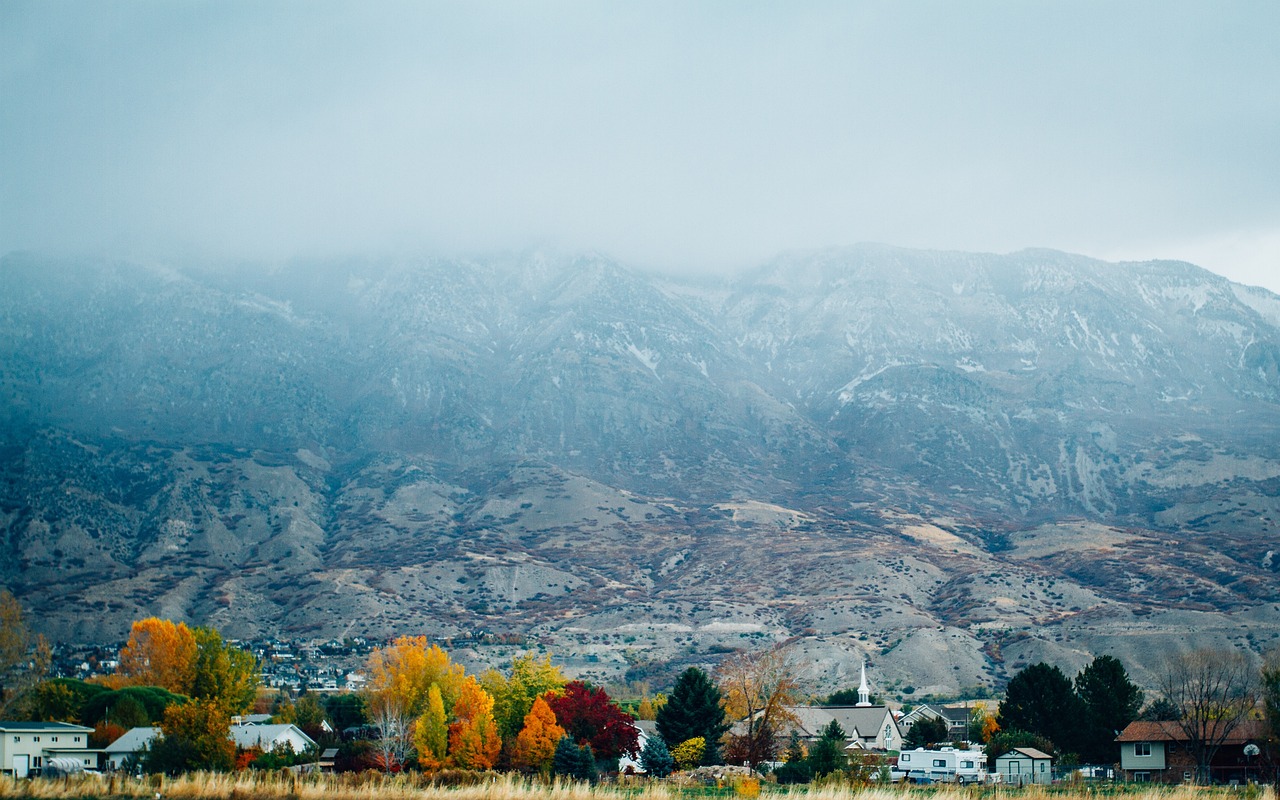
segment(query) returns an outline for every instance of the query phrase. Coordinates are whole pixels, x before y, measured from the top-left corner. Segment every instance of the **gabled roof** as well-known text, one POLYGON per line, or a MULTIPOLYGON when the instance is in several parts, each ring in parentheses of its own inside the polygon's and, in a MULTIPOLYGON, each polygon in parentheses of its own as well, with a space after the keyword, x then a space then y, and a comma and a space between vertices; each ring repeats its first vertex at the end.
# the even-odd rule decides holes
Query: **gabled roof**
POLYGON ((242 748, 261 747, 269 747, 291 730, 296 732, 305 742, 307 746, 315 745, 314 741, 303 731, 292 724, 275 724, 271 725, 250 724, 230 726, 230 735, 237 746, 242 748))
POLYGON ((1015 754, 1035 760, 1051 760, 1052 756, 1035 748, 1027 747, 1019 747, 1010 750, 998 758, 1005 758, 1015 754))
MULTIPOLYGON (((1116 742, 1138 742, 1142 741, 1163 742, 1185 742, 1191 739, 1180 723, 1175 721, 1136 721, 1129 724, 1116 738, 1116 742)), ((1265 738, 1266 733, 1260 720, 1244 720, 1228 733, 1222 743, 1227 744, 1241 744, 1265 738)), ((1207 731, 1209 738, 1217 739, 1217 732, 1211 729, 1207 731)))
POLYGON ((92 732, 93 728, 62 722, 1 721, 0 726, 0 731, 40 733, 87 733, 92 732))
POLYGON ((129 730, 118 739, 104 748, 104 752, 111 753, 132 753, 139 752, 160 734, 160 729, 156 727, 136 727, 129 730))

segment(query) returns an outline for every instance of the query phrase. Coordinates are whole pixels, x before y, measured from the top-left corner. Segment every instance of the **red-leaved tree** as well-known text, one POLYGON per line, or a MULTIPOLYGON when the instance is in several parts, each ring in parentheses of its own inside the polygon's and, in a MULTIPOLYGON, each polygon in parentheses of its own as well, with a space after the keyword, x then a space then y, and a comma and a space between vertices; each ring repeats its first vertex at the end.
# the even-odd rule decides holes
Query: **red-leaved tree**
POLYGON ((630 715, 618 708, 603 689, 589 687, 581 681, 574 681, 567 684, 561 693, 549 693, 543 697, 554 713, 557 722, 573 740, 581 744, 589 744, 597 759, 615 760, 625 753, 635 756, 638 750, 638 733, 630 715))

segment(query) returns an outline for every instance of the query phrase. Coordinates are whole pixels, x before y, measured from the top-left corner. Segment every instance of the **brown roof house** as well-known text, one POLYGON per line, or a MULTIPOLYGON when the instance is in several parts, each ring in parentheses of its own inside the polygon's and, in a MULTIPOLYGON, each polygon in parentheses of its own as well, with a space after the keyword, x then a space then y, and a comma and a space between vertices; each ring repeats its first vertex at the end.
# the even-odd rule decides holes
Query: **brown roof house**
POLYGON ((1199 755, 1207 759, 1207 774, 1201 776, 1199 782, 1231 784, 1241 784, 1259 777, 1261 748, 1265 746, 1266 734, 1263 724, 1257 720, 1246 720, 1220 732, 1210 728, 1199 744, 1177 721, 1137 721, 1129 724, 1115 740, 1121 745, 1120 765, 1126 779, 1139 782, 1180 783, 1197 781, 1199 755))

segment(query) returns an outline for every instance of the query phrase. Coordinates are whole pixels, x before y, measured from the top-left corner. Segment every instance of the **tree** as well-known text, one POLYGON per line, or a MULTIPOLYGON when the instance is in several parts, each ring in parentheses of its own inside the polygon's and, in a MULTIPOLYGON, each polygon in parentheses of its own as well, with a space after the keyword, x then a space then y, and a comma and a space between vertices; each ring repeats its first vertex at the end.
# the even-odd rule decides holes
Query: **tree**
POLYGON ((725 722, 725 712, 721 705, 721 693, 706 673, 696 667, 689 667, 679 677, 667 702, 657 714, 657 730, 666 742, 684 742, 693 738, 702 738, 707 745, 700 763, 711 764, 719 762, 718 742, 730 727, 725 722))
POLYGON ((922 747, 928 747, 948 740, 949 728, 947 720, 939 716, 934 717, 923 717, 914 722, 903 737, 903 749, 914 749, 922 747))
POLYGON ((49 666, 51 659, 51 651, 43 636, 33 636, 26 626, 22 606, 7 589, 0 589, 0 720, 9 717, 10 709, 41 681, 49 666))
POLYGON ((812 780, 813 776, 803 744, 800 739, 798 732, 793 731, 787 748, 783 755, 783 764, 775 770, 774 774, 780 784, 786 784, 807 783, 812 780))
POLYGON ((558 668, 551 663, 549 653, 539 660, 532 652, 513 658, 509 673, 505 676, 495 670, 486 671, 481 678, 482 686, 494 697, 494 716, 504 739, 514 739, 525 724, 525 717, 530 711, 536 699, 550 692, 557 692, 563 688, 567 681, 558 668))
POLYGON ((661 736, 653 735, 648 737, 639 757, 639 764, 649 776, 660 778, 665 778, 675 769, 676 763, 661 736))
POLYGON ((411 747, 417 720, 425 711, 431 685, 437 685, 445 709, 456 705, 461 695, 465 671, 461 665, 454 665, 442 649, 420 637, 399 637, 389 646, 376 649, 370 655, 367 667, 369 679, 365 692, 370 723, 379 732, 375 744, 375 757, 385 771, 399 769, 411 747))
POLYGON ((990 741, 991 737, 1000 730, 999 724, 993 716, 988 713, 985 704, 977 703, 971 710, 967 734, 969 741, 984 744, 990 741))
POLYGON ((609 697, 603 689, 590 687, 579 680, 566 684, 561 695, 550 694, 544 697, 557 721, 575 742, 590 744, 595 757, 604 761, 616 761, 623 753, 637 755, 638 735, 631 716, 622 711, 609 697))
POLYGON ((1120 661, 1111 656, 1105 655, 1097 657, 1076 676, 1074 683, 1076 692, 1084 711, 1077 742, 1080 755, 1087 763, 1100 764, 1115 763, 1119 758, 1119 746, 1114 740, 1126 726, 1137 718, 1144 696, 1142 689, 1132 682, 1120 661))
POLYGON ((1015 729, 1040 735, 1050 740, 1061 750, 1070 751, 1075 747, 1074 727, 1082 715, 1081 704, 1075 693, 1072 683, 1057 667, 1041 662, 1024 669, 1011 679, 998 711, 999 724, 1004 729, 1015 729))
POLYGON ((695 767, 704 762, 707 745, 706 740, 702 737, 695 737, 682 742, 671 750, 672 757, 681 768, 687 770, 695 767))
POLYGON ((122 688, 91 695, 82 708, 82 724, 93 725, 103 720, 120 724, 131 723, 130 727, 144 726, 161 722, 168 707, 188 702, 189 698, 155 686, 127 686, 122 688))
POLYGON ((484 770, 492 768, 497 760, 502 744, 492 712, 494 701, 473 676, 468 676, 462 683, 460 693, 452 711, 456 721, 449 726, 449 759, 454 765, 468 769, 484 770))
POLYGON ((133 623, 128 641, 120 654, 115 688, 131 685, 143 685, 158 686, 176 694, 191 695, 196 666, 197 644, 194 632, 184 623, 151 617, 133 623))
POLYGON ((434 770, 443 765, 447 756, 448 738, 448 724, 441 693, 438 685, 433 684, 428 691, 428 701, 426 710, 418 718, 415 724, 414 742, 419 766, 427 770, 434 770))
POLYGON ((1261 687, 1263 698, 1264 717, 1270 728, 1272 737, 1280 740, 1280 650, 1274 650, 1268 655, 1261 672, 1261 687))
POLYGON ((1160 678, 1160 691, 1179 712, 1177 723, 1186 737, 1188 747, 1198 766, 1198 781, 1208 782, 1210 763, 1222 745, 1241 724, 1247 720, 1257 703, 1257 689, 1255 675, 1246 657, 1238 651, 1210 649, 1201 649, 1184 654, 1168 662, 1160 678))
POLYGON ((846 743, 846 733, 834 718, 822 732, 818 740, 810 750, 807 759, 810 772, 816 778, 842 771, 848 766, 844 748, 846 743))
POLYGON ((218 631, 209 627, 197 627, 192 632, 195 648, 191 672, 190 693, 193 698, 214 700, 222 704, 233 714, 243 713, 253 704, 260 681, 260 672, 257 660, 251 653, 226 644, 218 631))
POLYGON ((1159 696, 1146 705, 1139 714, 1139 719, 1146 721, 1176 721, 1180 716, 1181 712, 1170 700, 1159 696))
POLYGON ((542 772, 549 770, 558 742, 566 736, 566 730, 558 724, 555 714, 543 698, 539 697, 535 699, 528 714, 525 716, 524 725, 517 735, 514 748, 514 758, 516 766, 527 770, 542 772))
POLYGON ((567 736, 558 741, 553 758, 552 770, 555 775, 569 777, 581 780, 594 780, 596 773, 595 757, 589 745, 579 745, 574 742, 571 737, 567 736))
POLYGON ((162 734, 153 744, 147 756, 146 765, 147 771, 171 773, 196 770, 229 771, 234 767, 236 750, 234 742, 229 737, 230 716, 221 704, 213 699, 169 706, 160 725, 162 734))
POLYGON ((740 653, 724 661, 717 671, 725 711, 731 718, 740 720, 741 733, 729 735, 728 750, 732 761, 754 764, 774 760, 779 752, 777 733, 785 722, 794 720, 794 716, 787 708, 798 701, 798 685, 794 677, 794 665, 783 649, 774 649, 755 653, 740 653))
POLYGON ((44 721, 60 721, 78 723, 82 722, 84 707, 92 697, 109 691, 106 687, 71 678, 56 678, 40 682, 30 694, 29 707, 33 719, 44 721))
POLYGON ((361 694, 348 692, 326 696, 323 701, 329 718, 336 732, 341 732, 347 728, 361 726, 367 724, 368 720, 365 697, 361 694))

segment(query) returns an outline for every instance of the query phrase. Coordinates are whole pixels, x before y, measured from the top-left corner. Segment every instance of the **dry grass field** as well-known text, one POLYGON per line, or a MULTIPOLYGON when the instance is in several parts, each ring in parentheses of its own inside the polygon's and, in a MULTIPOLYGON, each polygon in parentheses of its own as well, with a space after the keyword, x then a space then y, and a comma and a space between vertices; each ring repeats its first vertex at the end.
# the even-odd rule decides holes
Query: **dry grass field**
POLYGON ((692 800, 703 798, 754 798, 760 795, 810 800, 1000 800, 1092 800, 1115 797, 1124 800, 1194 800, 1238 798, 1242 800, 1277 800, 1274 787, 1234 789, 1181 786, 1174 787, 1099 785, 1011 788, 985 787, 855 788, 847 786, 812 786, 778 787, 753 781, 734 787, 683 787, 667 783, 598 784, 565 782, 541 783, 510 776, 499 776, 459 785, 445 786, 416 775, 388 776, 371 773, 350 775, 301 777, 278 773, 241 773, 234 775, 193 774, 173 779, 148 778, 141 780, 88 777, 25 781, 0 781, 0 798, 49 798, 53 800, 94 800, 112 798, 160 798, 164 800, 692 800))

